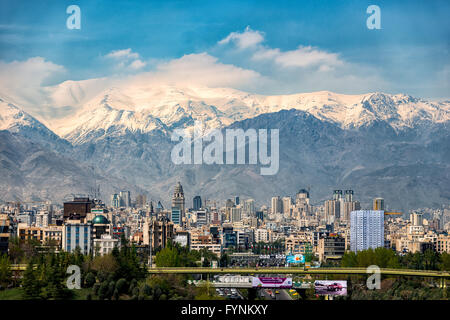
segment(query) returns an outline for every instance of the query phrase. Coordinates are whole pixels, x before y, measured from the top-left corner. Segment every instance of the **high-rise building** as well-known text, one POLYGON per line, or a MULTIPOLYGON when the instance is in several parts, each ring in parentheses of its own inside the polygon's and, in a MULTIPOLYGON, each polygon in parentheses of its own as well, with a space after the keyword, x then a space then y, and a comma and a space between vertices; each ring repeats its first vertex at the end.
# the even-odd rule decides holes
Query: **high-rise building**
POLYGON ((169 240, 174 239, 174 224, 165 216, 161 216, 157 218, 155 217, 150 218, 146 218, 143 228, 143 241, 144 245, 149 245, 151 240, 152 249, 165 248, 169 240))
POLYGON ((251 217, 255 216, 256 211, 255 208, 255 200, 253 199, 247 199, 249 200, 245 200, 244 203, 243 214, 246 216, 251 216, 251 217))
POLYGON ((410 221, 412 226, 422 226, 423 224, 423 214, 421 213, 413 212, 415 213, 411 213, 410 217, 410 221))
POLYGON ((345 252, 345 238, 340 237, 336 234, 330 234, 323 237, 319 238, 317 248, 318 253, 320 262, 327 261, 325 260, 332 259, 333 260, 342 258, 345 252))
POLYGON ((343 222, 348 222, 350 219, 350 213, 353 211, 359 210, 361 209, 359 201, 352 201, 348 202, 347 201, 343 202, 343 209, 341 210, 340 217, 340 221, 343 222))
POLYGON ((385 206, 384 199, 382 198, 375 198, 373 201, 373 210, 385 210, 385 206))
POLYGON ((328 223, 333 222, 339 219, 340 217, 340 201, 338 200, 332 199, 334 200, 326 200, 325 203, 325 214, 327 222, 328 223))
POLYGON ((343 222, 348 223, 350 219, 350 213, 360 209, 360 205, 359 201, 354 201, 353 197, 354 193, 353 190, 345 190, 344 195, 342 190, 334 190, 332 200, 325 201, 325 216, 327 223, 338 222, 343 222))
POLYGON ((142 194, 139 194, 136 198, 136 206, 139 208, 144 208, 147 203, 147 196, 142 194))
POLYGON ((181 225, 182 225, 182 220, 181 209, 180 211, 179 207, 172 207, 171 214, 171 220, 174 224, 181 225))
POLYGON ((201 197, 197 195, 193 199, 193 208, 195 211, 201 209, 202 207, 202 202, 201 197))
POLYGON ((283 214, 286 216, 290 216, 291 210, 292 201, 291 197, 283 197, 282 200, 282 204, 283 214))
POLYGON ((11 223, 9 216, 6 214, 0 214, 0 255, 9 253, 8 252, 9 240, 11 232, 11 231, 10 227, 11 223))
POLYGON ((277 197, 272 197, 271 202, 272 214, 277 214, 282 212, 282 204, 281 200, 279 196, 275 196, 277 197))
POLYGON ((131 196, 130 191, 120 191, 121 207, 131 207, 131 196))
POLYGON ((350 213, 353 211, 359 210, 361 209, 359 201, 354 201, 353 197, 354 193, 353 190, 345 190, 345 196, 344 201, 341 201, 340 220, 342 222, 349 222, 350 218, 350 213))
POLYGON ((353 200, 353 194, 354 194, 353 190, 345 190, 345 202, 352 202, 353 200))
POLYGON ((83 222, 85 219, 87 214, 91 212, 91 208, 95 207, 94 201, 88 198, 74 198, 74 201, 64 202, 64 220, 70 219, 73 220, 80 220, 83 222))
POLYGON ((231 209, 231 222, 237 222, 241 221, 242 217, 241 207, 234 207, 232 208, 231 209))
POLYGON ((310 214, 311 210, 310 202, 310 198, 309 191, 305 190, 306 189, 302 189, 296 194, 295 205, 295 218, 299 219, 306 216, 310 214))
POLYGON ((183 188, 180 182, 179 181, 175 187, 175 188, 172 199, 172 207, 177 207, 180 209, 181 219, 183 219, 185 215, 185 199, 184 195, 183 188))
POLYGON ((197 227, 210 224, 209 223, 209 215, 207 211, 208 210, 200 210, 196 211, 196 223, 197 227))
POLYGON ((350 243, 351 251, 356 252, 362 250, 366 250, 370 248, 384 247, 384 210, 358 210, 356 211, 352 211, 350 215, 350 243))
POLYGON ((339 200, 341 199, 343 194, 342 190, 334 190, 333 195, 333 200, 339 200))
POLYGON ((82 254, 86 255, 90 253, 91 249, 92 241, 91 235, 92 231, 92 225, 89 223, 80 223, 80 221, 72 220, 68 220, 64 226, 62 236, 62 250, 69 252, 73 252, 78 246, 80 249, 82 254))
POLYGON ((119 194, 112 194, 111 197, 111 206, 115 208, 119 208, 121 204, 121 202, 119 194))
POLYGON ((240 200, 239 196, 235 196, 234 201, 236 206, 240 204, 240 200))

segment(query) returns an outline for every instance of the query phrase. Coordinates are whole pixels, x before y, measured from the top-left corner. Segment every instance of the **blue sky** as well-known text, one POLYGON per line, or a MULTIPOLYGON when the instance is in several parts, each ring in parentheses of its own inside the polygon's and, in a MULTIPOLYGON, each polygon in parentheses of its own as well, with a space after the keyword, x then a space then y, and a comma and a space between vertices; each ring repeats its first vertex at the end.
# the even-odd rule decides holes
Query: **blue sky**
MULTIPOLYGON (((25 79, 31 76, 25 69, 35 67, 36 86, 45 86, 67 80, 80 80, 102 77, 110 77, 158 71, 158 75, 165 79, 185 76, 189 70, 205 70, 199 73, 214 85, 229 86, 258 93, 273 94, 327 90, 345 93, 358 93, 378 91, 393 93, 404 93, 426 98, 449 99, 450 49, 450 1, 280 1, 108 1, 93 0, 83 1, 38 1, 2 0, 0 14, 0 66, 9 73, 17 71, 17 89, 21 86, 20 71, 25 79), (369 30, 366 26, 366 8, 373 3, 381 8, 381 30, 369 30), (81 30, 66 29, 67 8, 72 3, 81 8, 81 30), (237 75, 223 79, 219 71, 237 75), (241 41, 255 41, 246 46, 241 41), (211 78, 211 74, 217 74, 217 81, 211 78), (180 68, 186 71, 178 75, 180 68), (170 76, 162 75, 166 71, 170 76)), ((14 89, 12 85, 0 80, 0 93, 3 86, 14 89)))

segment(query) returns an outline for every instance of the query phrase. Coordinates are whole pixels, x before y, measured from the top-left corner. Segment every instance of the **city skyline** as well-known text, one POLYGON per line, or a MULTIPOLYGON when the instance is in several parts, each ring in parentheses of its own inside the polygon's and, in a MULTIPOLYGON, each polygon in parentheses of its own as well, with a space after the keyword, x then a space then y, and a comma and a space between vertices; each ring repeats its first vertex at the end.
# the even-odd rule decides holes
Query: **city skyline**
MULTIPOLYGON (((335 307, 362 305, 367 312, 379 300, 406 300, 413 303, 394 308, 402 314, 419 300, 449 301, 450 259, 450 31, 450 1, 278 0, 178 1, 98 0, 54 1, 1 0, 0 13, 0 300, 27 300, 50 306, 50 314, 58 316, 52 301, 87 300, 107 318, 105 311, 163 311, 166 319, 191 317, 226 318, 254 316, 276 318, 291 310, 297 315, 309 306, 318 315, 323 305, 331 306, 327 315, 345 314, 335 307), (129 307, 115 308, 118 300, 133 302, 129 307), (358 300, 372 300, 367 308, 358 300)), ((2 310, 19 314, 22 303, 7 303, 2 310)), ((429 310, 440 311, 438 303, 429 310)))

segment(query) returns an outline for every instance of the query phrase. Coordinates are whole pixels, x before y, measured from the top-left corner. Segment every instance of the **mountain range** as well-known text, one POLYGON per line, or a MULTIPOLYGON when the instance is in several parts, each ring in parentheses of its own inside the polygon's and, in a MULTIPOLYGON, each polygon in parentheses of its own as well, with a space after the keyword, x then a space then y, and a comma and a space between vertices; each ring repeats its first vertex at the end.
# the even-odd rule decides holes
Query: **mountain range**
POLYGON ((384 198, 389 209, 406 210, 422 207, 437 207, 450 204, 450 137, 449 133, 450 101, 434 102, 401 94, 371 93, 359 95, 345 95, 325 91, 299 94, 270 96, 252 94, 229 88, 158 86, 140 86, 114 87, 92 94, 75 82, 64 84, 54 92, 64 96, 68 107, 76 110, 64 118, 43 123, 0 94, 0 172, 2 177, 0 187, 2 200, 48 200, 60 201, 71 194, 88 193, 93 186, 100 185, 103 200, 109 201, 109 194, 123 190, 130 190, 134 193, 146 193, 149 199, 160 200, 168 206, 173 188, 177 181, 181 181, 188 200, 198 193, 203 198, 223 200, 239 194, 241 198, 252 197, 260 204, 268 204, 271 196, 295 195, 297 190, 309 187, 313 204, 330 198, 334 189, 354 189, 355 197, 369 208, 371 199, 379 196, 384 198), (191 130, 195 120, 201 120, 205 128, 280 129, 280 170, 274 176, 260 176, 259 165, 174 165, 169 157, 174 144, 170 138, 172 130, 182 128, 191 130))

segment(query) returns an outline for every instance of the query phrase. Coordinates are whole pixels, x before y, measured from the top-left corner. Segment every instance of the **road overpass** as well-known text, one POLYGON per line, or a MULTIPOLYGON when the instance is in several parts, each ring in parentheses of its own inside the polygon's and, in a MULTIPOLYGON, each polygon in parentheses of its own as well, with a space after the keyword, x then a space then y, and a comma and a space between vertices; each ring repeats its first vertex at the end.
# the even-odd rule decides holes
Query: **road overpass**
MULTIPOLYGON (((298 268, 286 268, 282 267, 278 268, 272 268, 267 268, 148 268, 148 272, 151 274, 239 274, 243 275, 264 274, 276 274, 283 275, 287 274, 298 275, 330 275, 334 274, 339 275, 365 275, 372 274, 371 272, 367 272, 367 268, 312 268, 308 269, 298 268)), ((444 271, 421 270, 403 269, 392 269, 380 268, 380 275, 401 276, 428 277, 433 278, 450 278, 450 271, 444 271)))
MULTIPOLYGON (((211 275, 230 274, 251 275, 262 274, 275 274, 284 275, 288 274, 297 275, 330 275, 334 274, 339 275, 367 275, 372 273, 368 273, 366 268, 310 268, 308 269, 292 267, 262 268, 217 268, 193 267, 189 268, 171 267, 165 267, 163 268, 147 268, 149 274, 207 274, 211 275)), ((394 269, 380 268, 380 275, 397 276, 402 276, 425 277, 450 279, 450 271, 419 270, 407 269, 394 269)), ((11 264, 11 271, 24 271, 28 265, 25 264, 11 264)))

